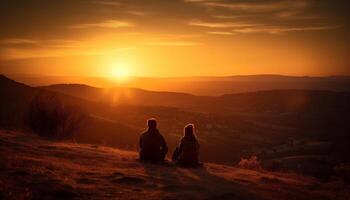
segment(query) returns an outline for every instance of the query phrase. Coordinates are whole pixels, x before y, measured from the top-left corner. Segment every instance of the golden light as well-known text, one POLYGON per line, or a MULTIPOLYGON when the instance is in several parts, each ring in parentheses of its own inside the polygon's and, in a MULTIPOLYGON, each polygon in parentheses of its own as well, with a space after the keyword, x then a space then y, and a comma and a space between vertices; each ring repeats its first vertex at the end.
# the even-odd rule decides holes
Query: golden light
POLYGON ((130 77, 130 67, 127 63, 121 62, 117 62, 112 65, 111 68, 109 76, 113 79, 119 82, 123 82, 127 81, 130 77))

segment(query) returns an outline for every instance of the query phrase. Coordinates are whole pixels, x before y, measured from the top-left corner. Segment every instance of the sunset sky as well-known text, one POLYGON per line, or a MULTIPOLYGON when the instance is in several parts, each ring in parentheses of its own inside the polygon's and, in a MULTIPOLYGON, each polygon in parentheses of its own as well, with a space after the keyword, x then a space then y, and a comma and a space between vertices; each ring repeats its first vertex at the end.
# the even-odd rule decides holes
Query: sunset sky
POLYGON ((343 0, 269 0, 265 1, 253 0, 0 0, 0 73, 10 74, 14 73, 54 75, 95 76, 186 76, 254 74, 317 75, 350 75, 350 45, 349 1, 343 0))

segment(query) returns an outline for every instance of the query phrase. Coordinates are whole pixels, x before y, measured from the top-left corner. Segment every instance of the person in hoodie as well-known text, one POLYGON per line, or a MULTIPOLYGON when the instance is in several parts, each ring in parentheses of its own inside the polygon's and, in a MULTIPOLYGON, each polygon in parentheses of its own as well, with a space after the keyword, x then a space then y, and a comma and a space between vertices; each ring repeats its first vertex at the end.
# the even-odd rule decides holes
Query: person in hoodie
POLYGON ((139 154, 139 158, 141 161, 152 162, 163 162, 168 151, 168 148, 165 140, 163 136, 162 136, 157 128, 157 122, 156 120, 152 118, 147 121, 148 128, 145 132, 141 134, 139 141, 139 147, 140 149, 139 154))

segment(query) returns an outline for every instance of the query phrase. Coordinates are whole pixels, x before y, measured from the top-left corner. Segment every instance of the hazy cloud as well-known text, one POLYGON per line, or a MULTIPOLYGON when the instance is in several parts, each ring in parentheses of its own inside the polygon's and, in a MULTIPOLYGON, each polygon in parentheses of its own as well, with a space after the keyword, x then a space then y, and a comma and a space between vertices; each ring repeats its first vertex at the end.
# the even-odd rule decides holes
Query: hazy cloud
POLYGON ((161 46, 194 46, 203 45, 203 43, 196 42, 184 41, 151 41, 143 43, 146 45, 161 46))
POLYGON ((287 10, 304 8, 309 5, 309 1, 305 0, 283 0, 279 1, 259 1, 241 2, 243 1, 238 2, 234 2, 214 1, 196 1, 196 2, 209 7, 219 8, 223 8, 233 10, 245 11, 256 12, 265 12, 276 11, 287 10))
POLYGON ((4 44, 15 45, 21 45, 25 44, 26 45, 31 44, 35 44, 39 43, 35 40, 28 39, 18 38, 6 38, 8 39, 4 39, 0 41, 0 43, 4 44))
POLYGON ((320 26, 302 27, 265 27, 261 26, 263 27, 252 27, 246 28, 234 29, 233 32, 240 33, 261 33, 278 34, 282 34, 287 32, 304 31, 314 31, 327 30, 337 28, 336 26, 320 26))
POLYGON ((140 16, 144 16, 147 14, 145 12, 141 11, 131 10, 127 10, 129 11, 124 12, 131 15, 140 16))
POLYGON ((275 16, 281 19, 292 20, 303 20, 310 19, 308 20, 315 19, 322 19, 324 18, 318 15, 311 15, 301 14, 300 12, 296 11, 283 11, 275 14, 275 16))
POLYGON ((23 38, 11 38, 4 40, 0 41, 3 45, 0 51, 0 60, 12 60, 34 58, 61 57, 62 56, 88 55, 93 55, 106 53, 120 48, 107 48, 95 45, 87 41, 64 40, 60 39, 38 40, 23 38))
POLYGON ((116 28, 133 27, 134 25, 135 24, 126 21, 112 20, 106 20, 101 22, 95 23, 78 24, 70 26, 70 28, 82 29, 87 28, 116 28))
POLYGON ((189 25, 193 26, 197 26, 211 28, 229 28, 240 27, 244 27, 257 26, 262 24, 249 23, 241 22, 208 22, 196 20, 194 21, 189 22, 189 25))
POLYGON ((204 35, 198 34, 157 34, 159 35, 154 35, 148 36, 143 44, 147 45, 160 46, 194 46, 203 45, 203 43, 194 41, 191 41, 192 39, 201 37, 204 35))
POLYGON ((114 0, 93 0, 95 1, 91 1, 91 3, 105 6, 118 6, 122 4, 118 1, 114 0))
POLYGON ((213 31, 211 32, 207 32, 208 34, 219 35, 233 35, 234 33, 226 31, 213 31))

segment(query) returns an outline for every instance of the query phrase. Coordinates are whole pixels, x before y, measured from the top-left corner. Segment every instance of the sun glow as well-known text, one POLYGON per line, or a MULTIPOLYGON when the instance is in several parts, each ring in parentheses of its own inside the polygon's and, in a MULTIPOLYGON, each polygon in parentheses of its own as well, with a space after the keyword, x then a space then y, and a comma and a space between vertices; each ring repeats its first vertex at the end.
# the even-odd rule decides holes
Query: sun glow
POLYGON ((127 81, 130 77, 130 66, 128 64, 120 62, 116 62, 118 63, 113 64, 111 68, 109 76, 119 82, 123 82, 127 81))

